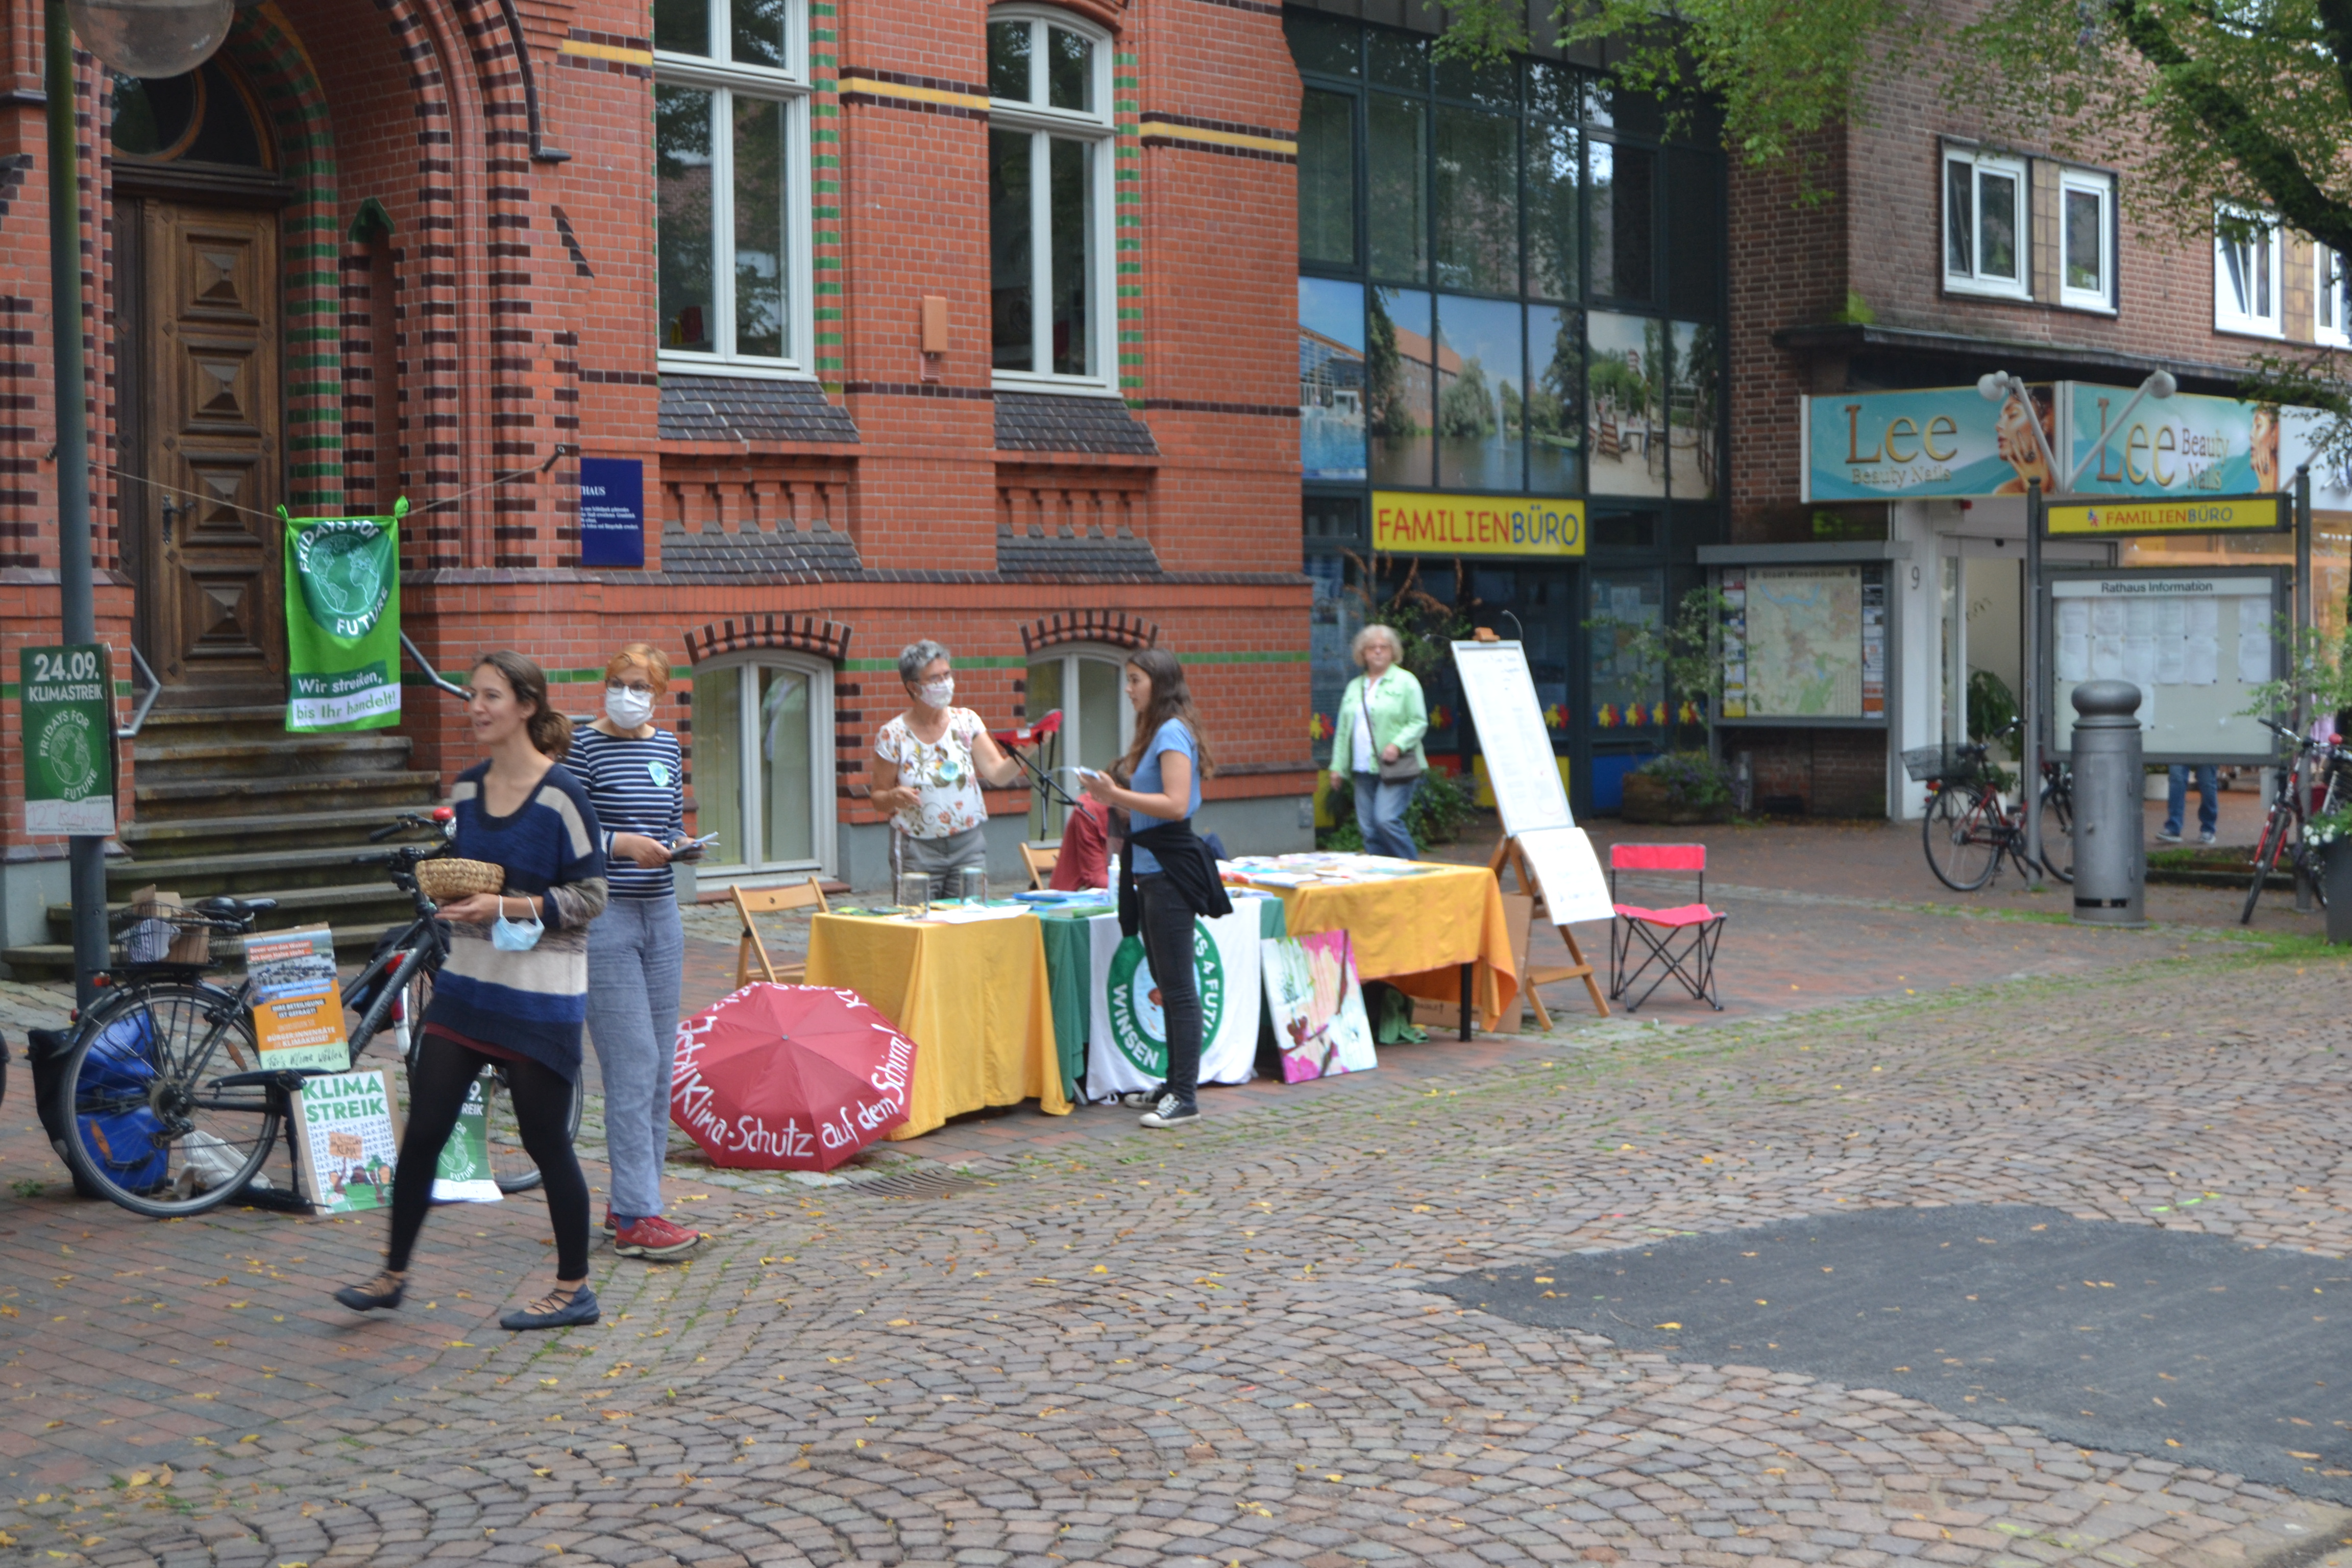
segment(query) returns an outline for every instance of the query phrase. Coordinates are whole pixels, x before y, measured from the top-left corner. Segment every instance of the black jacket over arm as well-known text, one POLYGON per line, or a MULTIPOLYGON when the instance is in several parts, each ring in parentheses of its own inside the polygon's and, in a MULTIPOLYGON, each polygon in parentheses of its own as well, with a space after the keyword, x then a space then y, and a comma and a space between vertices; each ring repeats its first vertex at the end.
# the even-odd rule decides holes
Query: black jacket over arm
POLYGON ((1121 934, 1134 936, 1139 928, 1139 908, 1135 889, 1134 849, 1139 847, 1151 851, 1164 873, 1196 915, 1213 919, 1234 912, 1218 871, 1215 858, 1205 843, 1194 835, 1188 816, 1129 834, 1126 854, 1122 855, 1118 905, 1121 934))

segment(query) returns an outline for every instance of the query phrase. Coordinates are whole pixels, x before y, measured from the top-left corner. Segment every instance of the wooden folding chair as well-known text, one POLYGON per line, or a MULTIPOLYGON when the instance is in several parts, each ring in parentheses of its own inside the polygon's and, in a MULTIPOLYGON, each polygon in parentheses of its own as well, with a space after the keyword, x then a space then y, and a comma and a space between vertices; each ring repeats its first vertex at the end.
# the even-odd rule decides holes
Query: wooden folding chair
POLYGON ((1037 890, 1046 889, 1058 863, 1060 849, 1036 847, 1023 841, 1018 847, 1029 873, 1031 889, 1037 890))
POLYGON ((1723 1011, 1717 994, 1714 963, 1726 914, 1706 905, 1704 888, 1706 847, 1700 844, 1618 845, 1611 847, 1611 895, 1615 915, 1612 929, 1611 1000, 1622 1000, 1631 986, 1654 969, 1657 973, 1639 997, 1625 1004, 1627 1014, 1634 1012, 1669 977, 1678 980, 1695 998, 1723 1011), (1697 902, 1656 910, 1617 901, 1617 877, 1621 871, 1695 873, 1697 879, 1697 902), (1646 949, 1629 971, 1625 969, 1637 934, 1646 949))
POLYGON ((754 953, 762 977, 770 984, 795 984, 805 980, 805 963, 789 964, 780 969, 772 963, 752 916, 813 907, 817 913, 829 911, 819 877, 812 873, 803 883, 751 890, 736 885, 731 890, 741 924, 736 988, 740 989, 748 981, 754 953))

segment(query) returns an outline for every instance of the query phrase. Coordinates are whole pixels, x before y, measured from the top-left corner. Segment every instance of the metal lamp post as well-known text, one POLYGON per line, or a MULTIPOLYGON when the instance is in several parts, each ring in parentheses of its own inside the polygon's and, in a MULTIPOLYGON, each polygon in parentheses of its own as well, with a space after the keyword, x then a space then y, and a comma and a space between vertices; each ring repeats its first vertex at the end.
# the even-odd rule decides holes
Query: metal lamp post
MULTIPOLYGON (((46 0, 45 81, 49 169, 48 189, 62 640, 68 645, 97 642, 89 500, 79 215, 79 169, 72 47, 75 35, 105 63, 133 77, 167 78, 191 71, 210 57, 226 38, 234 13, 231 0, 46 0)), ((103 837, 76 835, 68 839, 74 954, 78 998, 85 1007, 94 995, 93 978, 109 963, 103 837)))

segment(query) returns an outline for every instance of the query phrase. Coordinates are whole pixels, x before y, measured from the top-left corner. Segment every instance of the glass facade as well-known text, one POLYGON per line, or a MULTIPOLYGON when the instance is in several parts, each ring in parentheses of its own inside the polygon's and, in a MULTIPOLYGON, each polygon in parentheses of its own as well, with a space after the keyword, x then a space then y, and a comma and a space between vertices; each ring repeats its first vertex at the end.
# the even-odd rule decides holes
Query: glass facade
MULTIPOLYGON (((1694 549, 1724 538, 1726 177, 1713 116, 1702 105, 1671 112, 1565 60, 1529 56, 1484 68, 1435 59, 1427 36, 1292 7, 1285 26, 1304 89, 1299 141, 1299 313, 1303 556, 1316 592, 1312 645, 1316 756, 1327 761, 1333 709, 1350 674, 1347 642, 1375 605, 1404 594, 1432 616, 1522 641, 1579 810, 1613 809, 1623 773, 1676 736, 1657 670, 1640 668, 1629 641, 1698 581, 1694 549), (1372 491, 1419 490, 1482 497, 1539 496, 1585 503, 1582 558, 1374 554, 1372 491)), ((1428 748, 1440 766, 1470 771, 1477 742, 1443 669, 1425 681, 1433 713, 1428 748)))

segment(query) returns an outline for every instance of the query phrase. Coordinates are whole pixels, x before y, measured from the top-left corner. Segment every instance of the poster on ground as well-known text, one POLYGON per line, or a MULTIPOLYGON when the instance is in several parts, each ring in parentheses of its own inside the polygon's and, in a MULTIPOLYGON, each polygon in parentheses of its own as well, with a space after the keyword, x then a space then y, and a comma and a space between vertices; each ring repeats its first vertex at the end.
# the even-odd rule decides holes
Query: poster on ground
POLYGON ((399 722, 401 700, 398 529, 408 505, 402 498, 390 516, 292 519, 279 507, 283 530, 285 614, 289 644, 289 695, 286 727, 292 731, 353 731, 391 727, 399 722))
MULTIPOLYGON (((1097 1103, 1125 1093, 1154 1089, 1167 1079, 1168 1057, 1161 994, 1138 937, 1121 937, 1116 914, 1105 914, 1089 921, 1091 974, 1087 1092, 1097 1103)), ((1202 1009, 1202 1052, 1199 1076, 1202 1083, 1244 1084, 1253 1078, 1260 1019, 1259 985, 1261 913, 1256 900, 1235 898, 1233 914, 1194 921, 1194 967, 1202 1009)))
POLYGON ((1265 939, 1261 944, 1266 997, 1286 1082, 1294 1083, 1327 1076, 1370 1069, 1378 1066, 1373 1038, 1347 931, 1334 931, 1301 936, 1265 939))
POLYGON ((246 940, 246 961, 253 989, 253 1020, 263 1068, 342 1069, 350 1065, 350 1052, 339 991, 332 933, 327 927, 291 931, 257 933, 246 940))
POLYGON ((488 1151, 486 1088, 491 1077, 487 1069, 471 1082, 456 1126, 436 1163, 432 1196, 434 1203, 492 1203, 501 1201, 503 1195, 493 1175, 488 1151))
POLYGON ((298 1191, 319 1213, 349 1213, 388 1206, 399 1139, 397 1110, 389 1068, 373 1068, 310 1077, 292 1097, 292 1124, 298 1191))

